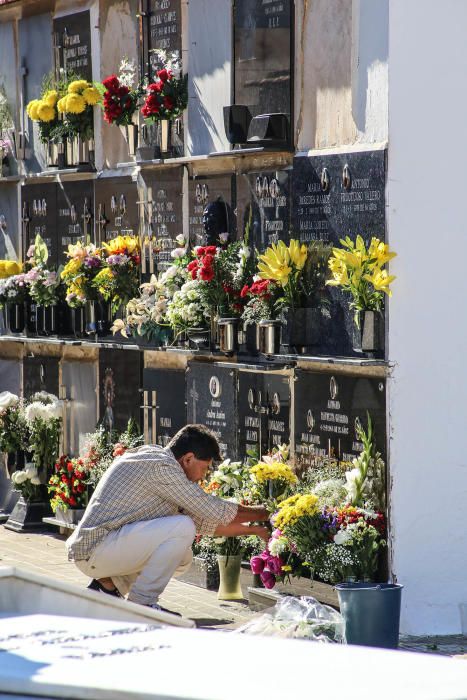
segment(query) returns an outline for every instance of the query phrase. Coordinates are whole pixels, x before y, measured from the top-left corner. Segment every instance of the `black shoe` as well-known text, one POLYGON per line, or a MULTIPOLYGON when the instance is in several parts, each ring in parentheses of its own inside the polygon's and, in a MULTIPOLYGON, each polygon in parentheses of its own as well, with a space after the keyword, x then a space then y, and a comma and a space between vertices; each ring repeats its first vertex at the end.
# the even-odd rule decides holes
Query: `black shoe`
POLYGON ((165 608, 159 604, 157 603, 153 603, 155 604, 150 604, 146 606, 156 611, 160 611, 174 615, 180 617, 182 617, 181 613, 175 612, 165 608))
POLYGON ((101 592, 114 597, 122 599, 123 597, 115 586, 114 590, 109 590, 100 584, 99 580, 92 579, 90 583, 88 584, 87 589, 94 590, 94 591, 101 592))

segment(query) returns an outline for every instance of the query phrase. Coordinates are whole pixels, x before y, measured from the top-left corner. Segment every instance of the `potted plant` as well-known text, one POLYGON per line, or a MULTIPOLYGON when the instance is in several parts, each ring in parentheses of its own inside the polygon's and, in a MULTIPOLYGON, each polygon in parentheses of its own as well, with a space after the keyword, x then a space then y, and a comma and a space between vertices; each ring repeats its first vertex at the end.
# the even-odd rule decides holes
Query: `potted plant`
POLYGON ((104 119, 107 123, 117 125, 120 129, 127 144, 130 156, 135 156, 138 143, 138 126, 135 120, 139 105, 139 101, 144 93, 142 86, 136 79, 137 69, 135 63, 125 58, 120 63, 118 75, 113 74, 105 78, 102 82, 104 119))
POLYGON ((368 248, 359 234, 354 242, 349 236, 340 240, 342 248, 333 248, 332 255, 329 260, 329 267, 332 273, 332 278, 325 283, 328 285, 338 287, 351 296, 350 307, 354 312, 354 322, 359 335, 359 346, 356 350, 372 353, 382 350, 384 343, 384 326, 383 319, 384 295, 391 296, 390 285, 396 277, 390 275, 386 267, 388 262, 397 255, 389 250, 389 246, 376 237, 372 238, 368 248))
POLYGON ((54 466, 54 472, 50 477, 48 483, 48 493, 52 495, 50 502, 52 510, 59 521, 69 525, 78 523, 82 516, 87 502, 87 488, 86 481, 87 475, 85 468, 83 459, 77 458, 70 459, 67 455, 63 455, 56 462, 54 466))
POLYGON ((173 155, 172 134, 174 120, 181 116, 188 103, 188 76, 182 74, 180 57, 177 51, 169 55, 163 50, 154 50, 151 62, 156 75, 154 81, 145 86, 145 99, 141 111, 147 125, 157 124, 158 129, 156 157, 169 157, 173 155))

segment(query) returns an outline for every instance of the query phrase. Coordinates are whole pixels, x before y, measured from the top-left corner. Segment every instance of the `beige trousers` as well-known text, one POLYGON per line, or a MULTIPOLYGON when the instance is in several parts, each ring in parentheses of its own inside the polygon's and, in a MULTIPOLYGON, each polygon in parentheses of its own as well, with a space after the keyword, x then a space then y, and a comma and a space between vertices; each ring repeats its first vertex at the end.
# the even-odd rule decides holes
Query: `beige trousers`
POLYGON ((192 560, 191 546, 196 533, 193 521, 186 515, 176 515, 128 524, 115 531, 110 532, 94 550, 89 560, 75 562, 77 568, 86 575, 96 579, 110 577, 122 595, 128 594, 128 600, 147 605, 157 602, 159 596, 173 576, 179 575, 188 569, 192 560))

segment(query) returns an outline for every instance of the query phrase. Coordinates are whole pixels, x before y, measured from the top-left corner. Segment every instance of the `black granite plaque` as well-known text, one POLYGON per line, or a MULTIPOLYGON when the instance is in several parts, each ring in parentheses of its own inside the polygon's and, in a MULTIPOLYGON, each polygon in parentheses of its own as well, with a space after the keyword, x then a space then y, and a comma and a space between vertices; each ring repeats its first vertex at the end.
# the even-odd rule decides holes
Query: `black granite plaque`
POLYGON ((223 458, 237 459, 237 406, 236 395, 237 375, 236 370, 224 367, 220 364, 211 364, 191 362, 187 370, 186 381, 187 422, 204 424, 212 430, 219 441, 223 458))
POLYGON ((168 54, 177 50, 181 56, 181 0, 149 0, 149 50, 160 49, 165 50, 168 54))
POLYGON ((119 178, 103 178, 95 181, 95 242, 109 241, 119 235, 137 235, 139 227, 138 193, 137 184, 126 177, 119 178))
POLYGON ((152 174, 145 176, 147 191, 147 208, 149 224, 147 234, 152 238, 153 242, 154 259, 156 272, 163 271, 173 263, 172 250, 177 247, 176 236, 183 233, 183 191, 182 170, 177 168, 160 171, 156 176, 152 174))
POLYGON ((145 368, 143 372, 143 426, 146 443, 165 446, 168 442, 186 423, 185 380, 185 374, 184 370, 145 368))
POLYGON ((356 432, 356 427, 359 423, 367 428, 367 411, 373 423, 376 446, 385 459, 386 452, 386 392, 385 383, 383 379, 340 375, 336 374, 332 375, 297 370, 294 391, 295 450, 297 465, 301 468, 319 466, 327 457, 340 461, 348 462, 358 455, 362 448, 356 432))
POLYGON ((67 74, 75 74, 88 81, 92 81, 91 33, 90 24, 90 14, 88 10, 61 17, 53 20, 53 24, 55 59, 56 68, 64 69, 67 74))
POLYGON ((65 254, 70 244, 76 244, 79 240, 83 243, 90 242, 93 238, 93 181, 66 181, 59 183, 57 190, 57 222, 59 251, 58 258, 59 264, 65 264, 68 259, 65 254))
POLYGON ((237 0, 234 4, 234 16, 235 38, 234 42, 235 74, 235 103, 249 106, 252 115, 268 113, 291 113, 291 69, 293 0, 237 0))
POLYGON ((58 358, 45 356, 43 357, 38 356, 32 357, 26 356, 23 360, 23 395, 27 400, 35 393, 39 391, 45 391, 58 397, 59 391, 59 362, 58 358))
POLYGON ((141 388, 142 372, 142 354, 136 350, 101 349, 99 355, 99 414, 101 422, 108 431, 115 430, 121 431, 125 430, 129 419, 133 418, 140 425, 141 388))
POLYGON ((214 242, 218 243, 217 234, 222 233, 229 233, 231 241, 235 238, 236 230, 236 221, 234 213, 235 178, 230 176, 215 176, 203 178, 194 178, 189 180, 189 238, 192 246, 211 244, 207 237, 216 238, 214 242), (219 227, 226 230, 219 231, 219 227))
POLYGON ((245 370, 240 369, 238 388, 239 454, 240 459, 254 451, 258 457, 263 456, 273 450, 275 446, 290 442, 290 389, 288 377, 268 372, 245 370))
POLYGON ((294 235, 304 242, 319 240, 338 245, 339 239, 347 235, 354 239, 358 233, 368 241, 373 236, 385 239, 385 206, 386 150, 304 157, 298 156, 294 158, 292 184, 293 195, 292 220, 294 235))
POLYGON ((287 170, 281 171, 264 171, 237 176, 237 201, 238 223, 239 232, 249 241, 251 245, 260 251, 264 251, 268 246, 281 240, 288 243, 290 238, 290 193, 291 173, 287 170))
POLYGON ((49 253, 48 265, 52 268, 56 267, 58 263, 59 251, 57 224, 57 185, 53 183, 41 183, 39 184, 27 184, 22 186, 21 191, 22 202, 21 207, 22 212, 29 221, 23 223, 23 231, 25 238, 24 252, 26 253, 30 245, 34 243, 37 234, 40 234, 47 245, 49 253))

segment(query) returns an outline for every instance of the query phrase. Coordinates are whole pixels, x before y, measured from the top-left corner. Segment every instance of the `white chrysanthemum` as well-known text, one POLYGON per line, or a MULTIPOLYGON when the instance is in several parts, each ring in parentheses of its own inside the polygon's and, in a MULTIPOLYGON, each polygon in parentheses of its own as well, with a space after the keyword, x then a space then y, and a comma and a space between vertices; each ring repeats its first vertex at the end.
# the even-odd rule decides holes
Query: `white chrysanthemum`
POLYGON ((284 537, 279 537, 277 538, 273 538, 269 540, 268 547, 270 553, 274 556, 278 556, 282 553, 286 551, 288 547, 287 543, 287 539, 284 537))
POLYGON ((0 392, 0 409, 6 409, 15 406, 19 403, 19 398, 18 396, 7 391, 0 392))
POLYGON ((18 485, 22 484, 23 483, 28 479, 27 475, 25 471, 20 470, 13 473, 12 478, 13 482, 18 485))
POLYGON ((32 464, 26 466, 25 470, 24 470, 28 479, 32 480, 33 478, 37 477, 37 471, 36 467, 32 464))
POLYGON ((41 482, 38 476, 31 478, 31 484, 37 486, 41 485, 41 482))

